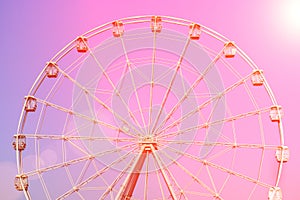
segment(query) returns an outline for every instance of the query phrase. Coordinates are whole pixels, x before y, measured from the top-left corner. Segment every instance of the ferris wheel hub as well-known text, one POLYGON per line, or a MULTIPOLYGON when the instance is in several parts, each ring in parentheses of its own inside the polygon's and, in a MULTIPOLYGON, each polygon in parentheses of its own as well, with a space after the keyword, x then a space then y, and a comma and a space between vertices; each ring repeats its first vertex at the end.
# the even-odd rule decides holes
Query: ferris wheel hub
POLYGON ((158 146, 157 138, 154 137, 150 135, 147 135, 139 139, 139 145, 142 150, 146 152, 148 151, 152 152, 154 148, 156 151, 157 149, 157 144, 158 146))

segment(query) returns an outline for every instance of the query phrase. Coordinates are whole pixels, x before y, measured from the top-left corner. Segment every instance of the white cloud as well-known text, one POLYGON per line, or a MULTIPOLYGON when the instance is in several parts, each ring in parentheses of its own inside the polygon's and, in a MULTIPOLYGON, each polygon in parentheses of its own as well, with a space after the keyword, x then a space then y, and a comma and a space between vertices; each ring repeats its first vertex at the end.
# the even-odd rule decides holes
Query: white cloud
POLYGON ((1 174, 0 189, 1 199, 10 200, 18 200, 22 199, 23 193, 18 191, 14 188, 14 179, 17 173, 17 169, 16 164, 15 164, 11 162, 0 162, 0 170, 1 174))

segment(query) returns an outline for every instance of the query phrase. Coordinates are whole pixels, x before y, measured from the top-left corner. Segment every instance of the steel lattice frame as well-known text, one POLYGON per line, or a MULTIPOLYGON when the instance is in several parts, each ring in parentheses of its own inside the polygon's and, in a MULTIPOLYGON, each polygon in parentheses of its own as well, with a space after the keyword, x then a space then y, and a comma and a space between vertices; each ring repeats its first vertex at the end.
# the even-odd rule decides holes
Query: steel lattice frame
POLYGON ((69 43, 50 60, 37 78, 25 99, 17 133, 14 137, 13 145, 16 151, 18 171, 15 181, 16 188, 24 192, 26 199, 259 199, 263 197, 271 199, 281 199, 281 191, 279 185, 283 164, 288 158, 288 149, 284 143, 281 108, 278 104, 263 73, 255 64, 236 44, 220 34, 200 24, 187 20, 165 16, 137 16, 109 22, 87 32, 69 43))

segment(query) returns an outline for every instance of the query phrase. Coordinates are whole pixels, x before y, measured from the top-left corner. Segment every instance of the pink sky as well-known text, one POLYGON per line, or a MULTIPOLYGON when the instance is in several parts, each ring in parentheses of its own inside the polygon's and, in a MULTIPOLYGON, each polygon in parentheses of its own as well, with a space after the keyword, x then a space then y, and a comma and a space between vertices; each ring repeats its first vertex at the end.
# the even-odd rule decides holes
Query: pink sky
POLYGON ((244 2, 240 1, 204 1, 190 0, 184 1, 174 0, 158 1, 160 0, 146 1, 131 0, 125 1, 109 1, 105 3, 98 1, 60 1, 56 0, 45 2, 32 0, 24 2, 14 1, 0 2, 0 19, 2 42, 2 47, 0 51, 0 58, 3 72, 0 85, 2 93, 1 97, 2 111, 0 122, 2 129, 0 168, 1 180, 0 195, 6 199, 17 200, 23 198, 13 189, 13 180, 16 170, 12 169, 15 164, 15 155, 11 145, 12 135, 16 132, 23 99, 44 65, 52 56, 74 38, 90 29, 109 21, 125 17, 139 15, 168 15, 188 19, 209 27, 236 42, 257 65, 264 70, 265 75, 279 103, 283 107, 284 113, 283 121, 285 134, 286 144, 290 148, 291 156, 289 162, 285 164, 280 185, 283 191, 283 199, 292 200, 298 197, 297 189, 300 182, 300 174, 298 170, 300 163, 298 139, 300 139, 297 124, 299 110, 298 105, 300 80, 298 76, 300 72, 299 65, 300 58, 298 54, 300 45, 300 15, 296 8, 300 9, 299 1, 288 0, 284 1, 258 0, 244 2))

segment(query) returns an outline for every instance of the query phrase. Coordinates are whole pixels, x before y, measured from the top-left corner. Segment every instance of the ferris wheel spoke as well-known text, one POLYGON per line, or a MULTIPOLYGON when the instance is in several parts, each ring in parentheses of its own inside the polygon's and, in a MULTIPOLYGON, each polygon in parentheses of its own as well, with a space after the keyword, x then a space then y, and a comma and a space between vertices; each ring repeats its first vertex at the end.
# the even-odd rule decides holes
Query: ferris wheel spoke
POLYGON ((85 199, 78 190, 76 193, 79 197, 81 200, 85 200, 85 199))
MULTIPOLYGON (((89 121, 93 123, 96 123, 103 126, 111 129, 115 131, 119 131, 121 129, 115 126, 99 120, 98 119, 94 119, 89 116, 73 111, 75 110, 68 109, 56 104, 50 102, 45 100, 40 99, 35 97, 37 101, 38 102, 44 104, 45 106, 49 106, 56 109, 66 113, 69 114, 76 116, 89 121)), ((127 134, 129 133, 124 133, 127 134)))
POLYGON ((167 123, 167 122, 172 116, 184 101, 188 98, 190 94, 205 77, 206 75, 214 65, 220 58, 222 56, 223 48, 214 58, 206 67, 203 72, 204 73, 201 73, 191 86, 192 87, 188 88, 183 97, 177 102, 164 119, 158 127, 157 130, 158 130, 167 123))
POLYGON ((65 72, 69 74, 73 72, 77 69, 77 71, 79 67, 80 68, 82 62, 86 59, 88 55, 87 54, 83 54, 81 55, 73 61, 70 65, 66 66, 65 71, 65 72))
POLYGON ((69 144, 75 149, 79 151, 85 155, 89 155, 89 154, 85 148, 84 150, 85 147, 84 146, 80 146, 72 141, 63 141, 63 144, 68 143, 69 144))
POLYGON ((97 88, 96 90, 95 88, 95 94, 100 94, 109 95, 113 95, 113 91, 106 89, 101 89, 97 88))
POLYGON ((176 68, 177 64, 175 63, 174 65, 174 62, 166 64, 169 66, 169 69, 165 70, 166 71, 160 74, 155 77, 154 76, 153 84, 155 85, 156 82, 160 82, 164 79, 169 78, 167 77, 172 76, 172 72, 174 72, 173 68, 176 68))
MULTIPOLYGON (((183 165, 181 164, 176 160, 166 153, 167 152, 162 151, 163 154, 171 161, 177 166, 185 173, 190 177, 202 187, 208 191, 211 195, 215 195, 216 193, 213 189, 208 186, 196 176, 191 172, 183 165)), ((177 153, 183 154, 185 153, 174 149, 170 147, 167 147, 171 150, 172 150, 177 153)))
MULTIPOLYGON (((144 127, 147 127, 141 105, 140 98, 138 95, 138 93, 136 83, 131 69, 133 64, 130 60, 128 56, 128 54, 125 45, 124 40, 122 35, 120 38, 122 45, 124 53, 126 60, 126 67, 129 72, 134 92, 138 107, 141 116, 142 122, 144 127)), ((135 123, 138 123, 139 127, 141 127, 140 123, 138 121, 135 123)))
POLYGON ((93 58, 97 65, 97 66, 101 71, 106 79, 109 83, 113 89, 114 90, 116 90, 116 88, 113 82, 103 67, 98 59, 95 55, 93 51, 88 45, 85 41, 85 44, 87 47, 90 53, 90 54, 93 58))
POLYGON ((82 157, 64 162, 49 166, 43 168, 39 168, 35 170, 25 173, 24 174, 28 176, 32 176, 41 174, 54 170, 65 167, 66 166, 67 166, 78 163, 88 161, 90 158, 90 156, 86 156, 82 157))
MULTIPOLYGON (((184 94, 186 94, 187 90, 187 85, 186 87, 187 83, 186 85, 184 79, 181 79, 181 85, 183 89, 184 94)), ((179 72, 181 77, 184 77, 183 71, 183 67, 184 67, 185 66, 180 67, 179 72)))
POLYGON ((268 111, 270 111, 270 108, 268 107, 266 108, 261 108, 257 110, 250 111, 246 113, 236 114, 238 115, 228 117, 220 120, 212 121, 197 125, 197 126, 190 127, 186 129, 181 130, 167 133, 168 134, 162 134, 157 138, 165 138, 177 136, 181 135, 187 132, 210 127, 210 126, 224 123, 231 122, 248 117, 259 115, 268 111))
POLYGON ((31 133, 25 133, 24 136, 29 139, 43 139, 56 140, 60 140, 73 141, 71 140, 78 141, 109 141, 113 142, 117 141, 122 142, 136 142, 136 139, 132 138, 128 138, 112 137, 99 137, 93 136, 95 137, 86 136, 68 135, 49 134, 34 133, 30 134, 31 133))
POLYGON ((194 140, 170 140, 166 139, 166 140, 163 139, 159 141, 165 144, 181 144, 188 145, 207 146, 221 146, 233 148, 239 148, 244 149, 242 148, 249 149, 262 149, 262 148, 266 150, 275 150, 279 147, 277 145, 255 144, 242 143, 228 142, 210 142, 194 140))
POLYGON ((189 112, 180 118, 174 121, 174 122, 167 126, 157 133, 158 136, 165 132, 169 129, 174 127, 175 126, 176 126, 186 119, 188 118, 199 111, 200 110, 204 108, 208 105, 213 101, 219 99, 226 94, 236 88, 242 84, 252 75, 250 74, 245 77, 227 88, 223 90, 223 91, 207 100, 198 106, 193 110, 189 112))
MULTIPOLYGON (((265 152, 263 149, 259 164, 257 179, 260 180, 261 178, 263 163, 264 158, 265 154, 265 152)), ((254 192, 257 187, 257 185, 256 183, 253 187, 253 188, 249 195, 249 198, 251 198, 254 192)))
MULTIPOLYGON (((218 106, 222 100, 223 102, 224 100, 224 96, 223 98, 221 97, 219 98, 217 98, 214 102, 213 100, 213 104, 210 112, 206 120, 207 125, 212 119, 214 115, 213 114, 217 111, 218 107, 218 106)), ((218 121, 223 121, 220 123, 224 123, 224 119, 219 120, 221 119, 217 120, 218 121)), ((212 123, 210 123, 211 128, 214 124, 212 123)))
MULTIPOLYGON (((82 178, 86 175, 89 168, 95 160, 96 159, 91 159, 87 161, 84 165, 80 172, 78 177, 76 181, 73 181, 73 177, 72 177, 70 172, 69 174, 70 179, 69 177, 69 179, 72 185, 76 185, 84 179, 82 178)), ((68 167, 64 168, 69 172, 69 168, 68 167)))
POLYGON ((201 98, 211 98, 209 97, 214 96, 218 94, 216 93, 201 93, 199 94, 191 94, 190 97, 201 98))
POLYGON ((208 160, 202 159, 186 152, 181 152, 176 149, 168 147, 169 148, 173 151, 184 156, 193 160, 212 167, 227 174, 236 176, 252 183, 259 185, 263 187, 268 188, 272 187, 272 186, 266 183, 262 182, 258 179, 253 178, 251 177, 235 171, 214 163, 208 160))
POLYGON ((124 68, 124 62, 122 61, 119 62, 111 65, 113 67, 108 67, 110 68, 106 69, 106 74, 114 74, 116 72, 123 70, 122 76, 123 74, 124 76, 124 70, 125 72, 126 68, 124 68))
POLYGON ((135 149, 136 148, 136 144, 125 144, 127 145, 119 146, 120 147, 110 149, 105 151, 101 151, 91 156, 99 158, 102 156, 106 156, 110 154, 114 154, 119 153, 125 150, 129 151, 127 150, 130 150, 131 151, 135 149))
POLYGON ((236 147, 233 147, 232 149, 232 147, 226 147, 222 150, 220 150, 216 153, 212 153, 211 155, 208 155, 207 154, 206 159, 210 159, 208 160, 212 161, 220 157, 225 155, 227 153, 231 151, 233 151, 231 150, 236 147))
POLYGON ((192 191, 186 190, 186 194, 195 195, 193 196, 202 197, 207 197, 208 198, 212 196, 211 194, 202 192, 192 191))
POLYGON ((88 108, 90 114, 94 117, 95 117, 94 114, 94 110, 93 106, 92 106, 88 96, 85 92, 84 95, 86 100, 86 104, 88 108))
POLYGON ((63 69, 58 68, 60 72, 72 82, 84 92, 87 94, 106 109, 107 110, 117 118, 125 124, 128 125, 131 129, 135 131, 135 134, 130 133, 127 132, 126 134, 133 136, 136 134, 141 134, 141 132, 131 125, 121 116, 112 109, 114 108, 112 108, 107 105, 101 100, 98 98, 83 86, 67 74, 62 70, 63 69))
MULTIPOLYGON (((140 64, 144 64, 143 62, 130 59, 130 63, 122 63, 122 67, 123 71, 121 76, 121 79, 118 85, 119 91, 123 91, 122 92, 129 90, 129 91, 131 90, 130 88, 126 90, 123 88, 124 84, 124 77, 128 72, 130 68, 134 70, 140 78, 144 80, 144 81, 148 81, 147 75, 140 70, 140 69, 136 66, 140 64), (132 67, 134 66, 135 68, 132 67), (124 66, 125 64, 125 68, 124 66)), ((146 59, 144 62, 149 60, 150 59, 146 59)), ((131 71, 130 73, 132 73, 131 71)), ((132 80, 131 82, 133 82, 132 80)))
MULTIPOLYGON (((107 195, 113 191, 116 185, 121 179, 125 174, 126 173, 130 170, 129 169, 133 164, 138 156, 136 154, 136 157, 135 155, 127 165, 119 174, 114 180, 107 188, 100 198, 98 199, 105 199, 107 195)), ((119 193, 121 190, 120 188, 119 193)))
POLYGON ((176 194, 174 188, 175 185, 170 182, 173 181, 174 183, 174 178, 173 180, 170 176, 171 180, 169 179, 170 173, 168 173, 168 169, 164 165, 157 154, 154 151, 153 154, 154 159, 158 166, 164 181, 167 187, 169 192, 172 199, 177 200, 176 194))
POLYGON ((164 180, 171 197, 172 197, 173 200, 177 200, 178 199, 176 195, 175 187, 176 187, 181 198, 182 195, 185 196, 183 189, 180 187, 175 178, 173 175, 172 171, 171 173, 167 166, 162 160, 160 156, 154 148, 152 145, 152 154, 154 159, 156 163, 159 168, 160 173, 161 172, 163 179, 164 180))
POLYGON ((246 84, 244 84, 245 89, 249 97, 251 102, 256 109, 260 108, 259 107, 259 106, 254 97, 251 91, 250 90, 249 86, 246 84))
MULTIPOLYGON (((229 180, 231 176, 229 173, 226 175, 226 177, 222 185, 221 185, 219 190, 219 194, 223 194, 222 193, 229 180)), ((229 168, 233 169, 232 168, 234 167, 234 163, 236 158, 236 151, 234 151, 234 155, 229 168)))
MULTIPOLYGON (((97 157, 100 157, 109 154, 116 153, 122 151, 122 149, 125 149, 133 146, 130 144, 128 144, 121 147, 108 150, 97 153, 93 155, 89 154, 88 154, 85 156, 78 158, 66 161, 66 159, 64 162, 52 165, 42 168, 39 167, 38 169, 25 173, 24 174, 24 175, 31 176, 42 174, 47 172, 50 171, 58 169, 72 165, 82 162, 88 161, 97 157)), ((73 145, 75 145, 74 142, 73 145)), ((128 155, 127 153, 126 155, 128 155)))
MULTIPOLYGON (((65 171, 66 171, 66 175, 68 179, 72 186, 73 185, 75 184, 75 181, 68 167, 64 167, 65 171)), ((67 153, 63 152, 64 156, 63 154, 63 162, 67 161, 66 160, 66 156, 65 154, 67 153)), ((84 168, 87 164, 87 163, 91 163, 88 161, 86 162, 85 161, 84 168)), ((80 173, 80 177, 83 172, 83 169, 80 173)))
MULTIPOLYGON (((140 125, 139 124, 139 123, 135 116, 124 99, 120 93, 119 89, 115 86, 113 82, 103 67, 95 55, 92 49, 89 48, 89 51, 91 55, 94 59, 97 64, 97 65, 100 69, 102 73, 109 83, 113 89, 117 94, 117 95, 120 99, 130 115, 135 122, 138 127, 142 130, 140 125)), ((116 114, 115 111, 114 114, 116 114)), ((102 105, 101 102, 100 104, 102 105)))
MULTIPOLYGON (((100 181, 103 181, 104 185, 102 186, 100 186, 96 187, 96 190, 105 190, 109 185, 108 181, 104 178, 102 176, 98 177, 102 180, 100 181)), ((99 160, 95 159, 93 159, 92 162, 92 164, 94 171, 98 171, 100 170, 98 165, 98 164, 100 164, 95 162, 99 160)), ((83 189, 81 190, 88 189, 90 188, 95 190, 95 187, 90 187, 86 186, 85 188, 81 188, 83 189)), ((84 179, 80 180, 80 182, 84 181, 82 180, 84 179)), ((77 185, 79 183, 78 181, 77 185)))
MULTIPOLYGON (((243 77, 230 63, 227 59, 220 59, 220 61, 234 76, 238 79, 242 79, 243 77)), ((217 52, 208 47, 204 45, 202 46, 210 56, 214 56, 218 53, 217 52)))
POLYGON ((234 68, 229 62, 223 59, 221 59, 221 61, 225 66, 237 79, 241 79, 243 78, 241 74, 235 69, 234 68))
POLYGON ((48 94, 45 98, 45 99, 49 99, 53 98, 62 86, 64 82, 64 80, 61 75, 58 79, 58 81, 54 83, 53 87, 51 88, 48 94))
MULTIPOLYGON (((59 76, 58 79, 59 80, 55 82, 45 99, 50 99, 55 96, 55 95, 59 90, 63 83, 65 76, 59 76)), ((81 61, 85 58, 86 58, 86 55, 82 55, 73 62, 68 66, 65 69, 65 73, 69 74, 70 73, 71 73, 81 65, 81 62, 78 61, 82 60, 81 61)), ((95 80, 91 79, 87 84, 88 85, 95 80)))
POLYGON ((97 172, 90 176, 86 179, 82 181, 76 185, 71 189, 66 192, 59 197, 58 198, 58 199, 62 199, 66 198, 75 192, 80 190, 82 188, 89 183, 93 181, 99 177, 104 173, 110 169, 115 165, 123 161, 127 158, 133 153, 129 151, 118 159, 114 161, 108 165, 107 165, 101 169, 97 171, 97 172))
POLYGON ((156 128, 159 119, 160 119, 162 112, 165 106, 167 100, 172 88, 176 78, 179 70, 181 66, 181 64, 183 60, 187 49, 190 43, 190 38, 187 38, 186 42, 185 43, 184 47, 177 63, 176 68, 172 76, 168 86, 167 91, 166 91, 162 101, 161 104, 158 114, 153 124, 152 133, 153 134, 157 127, 156 128))
POLYGON ((218 190, 217 190, 215 182, 210 171, 209 167, 206 165, 205 164, 205 168, 209 177, 211 184, 215 193, 218 194, 219 194, 218 190))
POLYGON ((151 69, 151 80, 150 85, 149 102, 149 110, 148 125, 149 123, 148 133, 150 136, 151 128, 152 121, 153 103, 153 98, 154 80, 154 73, 156 58, 156 37, 157 39, 156 31, 154 31, 153 36, 153 47, 152 52, 151 69))
POLYGON ((159 171, 156 171, 156 174, 159 185, 160 191, 163 198, 164 200, 165 194, 163 193, 165 193, 163 189, 163 185, 161 180, 160 177, 159 171))
MULTIPOLYGON (((94 159, 92 158, 94 157, 89 155, 90 159, 85 162, 83 168, 82 168, 78 177, 76 181, 74 179, 72 176, 70 171, 68 167, 65 166, 64 168, 67 174, 67 178, 68 177, 71 184, 74 185, 79 181, 77 180, 80 180, 84 175, 85 173, 86 175, 87 170, 91 163, 94 159)), ((63 162, 67 162, 67 157, 66 153, 67 155, 66 146, 66 142, 62 142, 63 156, 63 162)), ((81 148, 78 149, 81 150, 81 148)), ((68 166, 70 166, 69 164, 68 166)))
POLYGON ((266 188, 271 188, 272 186, 266 183, 260 181, 259 179, 251 177, 235 171, 224 167, 216 164, 209 161, 207 161, 207 165, 208 165, 214 168, 234 176, 241 178, 254 184, 259 185, 266 188))
MULTIPOLYGON (((46 196, 47 200, 51 200, 50 194, 45 182, 44 178, 43 178, 42 174, 38 174, 39 179, 41 183, 43 189, 46 196)), ((30 197, 29 199, 31 199, 30 197)))

